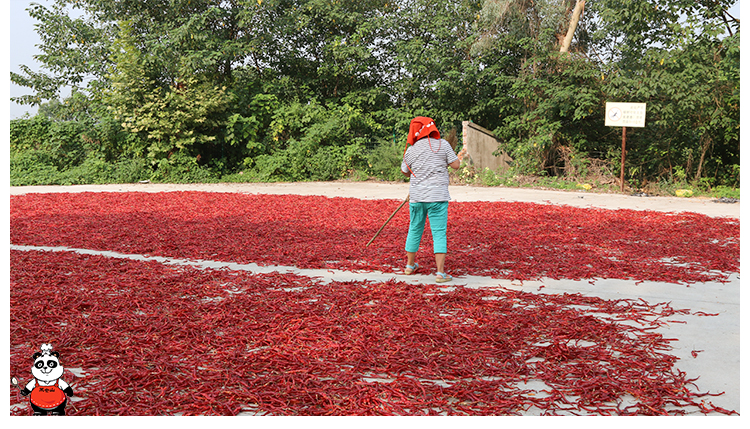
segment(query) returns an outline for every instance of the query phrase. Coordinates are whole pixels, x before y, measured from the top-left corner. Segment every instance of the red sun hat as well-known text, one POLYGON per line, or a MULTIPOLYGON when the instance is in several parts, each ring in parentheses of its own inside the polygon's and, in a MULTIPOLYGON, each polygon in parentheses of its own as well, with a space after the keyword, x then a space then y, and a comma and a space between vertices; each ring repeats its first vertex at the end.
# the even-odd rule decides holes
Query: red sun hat
POLYGON ((412 145, 419 140, 426 137, 432 137, 430 138, 440 139, 440 134, 434 123, 434 120, 428 117, 415 117, 410 124, 409 133, 407 137, 407 144, 412 145))

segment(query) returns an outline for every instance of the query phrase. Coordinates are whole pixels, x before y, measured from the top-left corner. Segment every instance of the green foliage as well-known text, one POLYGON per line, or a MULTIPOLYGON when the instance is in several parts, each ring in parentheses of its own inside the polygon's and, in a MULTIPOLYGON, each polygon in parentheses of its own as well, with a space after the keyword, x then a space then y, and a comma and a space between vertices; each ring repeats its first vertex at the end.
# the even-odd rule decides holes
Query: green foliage
POLYGON ((497 186, 503 184, 503 180, 502 176, 488 168, 486 168, 479 174, 479 179, 482 184, 486 186, 497 186))
POLYGON ((384 180, 391 181, 403 181, 407 179, 401 172, 401 166, 404 148, 403 144, 397 143, 392 140, 385 140, 376 146, 367 156, 368 170, 372 176, 378 177, 384 180))
POLYGON ((118 107, 117 102, 113 100, 115 118, 122 118, 122 127, 131 132, 144 135, 148 145, 145 149, 147 157, 154 160, 161 159, 176 151, 185 150, 194 151, 197 146, 215 141, 217 136, 213 134, 214 130, 224 127, 225 119, 221 116, 225 114, 229 101, 223 88, 216 88, 209 84, 200 84, 189 79, 182 88, 168 89, 157 87, 144 95, 143 104, 136 108, 126 110, 118 107))
MULTIPOLYGON (((114 118, 122 123, 122 127, 131 133, 141 135, 146 147, 133 149, 136 154, 143 154, 154 163, 179 151, 196 152, 199 146, 217 140, 216 130, 225 128, 230 100, 225 87, 218 87, 209 82, 201 82, 192 77, 185 77, 168 86, 162 85, 156 80, 148 76, 146 64, 151 61, 150 56, 138 51, 131 22, 121 22, 122 33, 114 45, 121 50, 114 57, 117 69, 111 77, 112 88, 104 93, 104 99, 114 118)), ((239 131, 243 134, 249 132, 244 122, 239 131)), ((236 126, 239 119, 235 117, 232 124, 236 126)), ((230 144, 236 141, 233 133, 230 144)))
POLYGON ((85 157, 86 152, 91 149, 86 143, 84 134, 89 128, 86 124, 77 122, 53 122, 42 116, 36 116, 31 119, 20 119, 11 121, 10 128, 11 154, 21 152, 34 151, 38 152, 38 157, 45 160, 57 168, 62 170, 73 167, 81 163, 85 157))
POLYGON ((113 163, 113 167, 110 172, 107 182, 110 183, 136 183, 145 180, 147 180, 152 170, 145 159, 137 159, 123 158, 113 163))
POLYGON ((107 82, 105 76, 110 65, 109 60, 113 38, 116 28, 111 21, 102 21, 90 19, 86 15, 74 18, 68 15, 70 2, 75 7, 79 6, 78 1, 57 0, 49 8, 33 2, 28 10, 30 16, 37 20, 36 30, 41 38, 40 50, 41 54, 35 56, 35 60, 52 73, 37 72, 25 65, 20 65, 21 73, 10 72, 11 81, 19 86, 31 88, 36 93, 11 99, 21 104, 38 105, 47 100, 57 99, 62 87, 71 87, 75 91, 96 92, 107 82))
POLYGON ((713 189, 713 193, 716 198, 727 198, 740 199, 740 191, 739 189, 726 186, 718 186, 713 189))
POLYGON ((528 173, 565 186, 594 171, 593 164, 619 168, 620 131, 603 125, 603 112, 606 101, 647 102, 647 127, 628 130, 627 181, 637 188, 648 182, 688 183, 697 190, 739 186, 739 22, 727 13, 732 0, 606 0, 588 2, 569 53, 557 52, 576 0, 417 0, 411 1, 353 0, 54 0, 50 7, 34 5, 28 11, 37 21, 41 38, 40 73, 24 67, 10 79, 34 92, 16 101, 41 106, 35 118, 11 123, 11 183, 90 183, 118 181, 327 180, 373 176, 388 180, 404 180, 399 168, 409 122, 416 115, 431 116, 444 132, 468 119, 496 132, 515 159, 512 174, 500 177, 491 172, 469 172, 475 183, 510 185, 528 173), (62 85, 75 88, 69 99, 57 100, 62 85))
POLYGON ((360 110, 347 104, 342 106, 332 105, 326 107, 313 100, 307 104, 293 103, 287 107, 278 109, 270 126, 271 131, 270 140, 277 149, 273 154, 264 154, 255 158, 253 170, 249 173, 263 180, 330 180, 344 177, 353 170, 363 168, 365 163, 364 148, 370 133, 379 126, 360 110))
POLYGON ((563 155, 570 150, 589 152, 601 151, 604 147, 599 143, 606 132, 601 120, 602 103, 598 72, 591 64, 582 59, 559 54, 542 52, 539 57, 532 57, 528 61, 539 66, 529 66, 512 81, 511 91, 517 96, 514 102, 506 108, 507 116, 495 134, 506 141, 512 157, 516 160, 517 172, 527 174, 556 174, 571 167, 563 155))
POLYGON ((628 139, 629 159, 639 182, 649 177, 670 177, 679 166, 687 181, 698 183, 704 178, 715 184, 722 170, 722 180, 736 181, 738 177, 727 176, 728 167, 739 163, 739 34, 719 40, 705 34, 695 39, 684 39, 674 49, 653 48, 642 53, 643 57, 636 62, 625 63, 632 68, 614 71, 606 81, 603 89, 612 95, 610 101, 629 101, 634 99, 647 104, 647 129, 632 131, 628 139))
POLYGON ((61 170, 56 166, 53 157, 43 151, 33 150, 13 152, 10 157, 10 168, 11 186, 56 185, 125 183, 134 183, 151 177, 152 171, 145 159, 125 159, 115 162, 108 162, 95 156, 84 159, 80 164, 73 167, 61 170))
POLYGON ((48 118, 38 115, 30 119, 19 119, 10 121, 10 136, 11 152, 16 151, 21 151, 41 148, 47 141, 51 122, 48 118))
POLYGON ((213 183, 218 181, 219 175, 209 169, 199 165, 197 159, 183 152, 178 152, 173 154, 168 158, 162 158, 157 162, 155 171, 150 175, 150 180, 154 182, 177 183, 213 183))
POLYGON ((289 163, 288 160, 289 154, 285 151, 279 151, 271 155, 260 155, 255 160, 255 165, 252 171, 249 172, 249 176, 260 181, 279 181, 290 180, 290 174, 288 170, 289 163))
POLYGON ((26 151, 11 152, 10 157, 10 186, 17 186, 46 185, 57 184, 57 178, 60 172, 54 163, 54 159, 47 153, 39 151, 28 150, 26 151))

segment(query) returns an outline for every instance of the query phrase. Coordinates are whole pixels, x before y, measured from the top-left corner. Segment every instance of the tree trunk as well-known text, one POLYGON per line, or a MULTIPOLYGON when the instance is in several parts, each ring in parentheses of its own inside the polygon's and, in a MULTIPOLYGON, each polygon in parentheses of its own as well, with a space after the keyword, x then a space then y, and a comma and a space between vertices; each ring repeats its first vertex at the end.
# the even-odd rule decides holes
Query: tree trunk
POLYGON ((705 160, 705 156, 712 143, 712 139, 710 137, 706 137, 706 139, 702 149, 701 155, 696 174, 695 179, 696 182, 700 179, 702 171, 702 168, 705 160))
POLYGON ((571 19, 569 26, 568 31, 561 45, 560 52, 568 52, 571 43, 581 15, 583 11, 585 3, 585 0, 578 0, 572 14, 571 19))

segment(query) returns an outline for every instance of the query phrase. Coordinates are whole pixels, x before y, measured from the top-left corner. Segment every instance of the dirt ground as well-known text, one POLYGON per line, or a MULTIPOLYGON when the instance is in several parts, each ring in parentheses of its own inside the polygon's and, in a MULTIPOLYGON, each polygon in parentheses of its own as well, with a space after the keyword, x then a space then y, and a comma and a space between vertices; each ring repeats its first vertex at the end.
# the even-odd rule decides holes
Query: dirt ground
MULTIPOLYGON (((582 191, 575 192, 517 188, 460 186, 450 186, 450 193, 453 201, 513 201, 613 209, 647 210, 665 212, 694 212, 713 217, 725 217, 740 218, 740 203, 719 203, 707 198, 649 197, 612 194, 604 194, 582 191)), ((348 197, 364 199, 390 199, 403 200, 408 193, 408 183, 396 183, 369 181, 358 182, 337 181, 332 182, 262 183, 184 184, 152 184, 83 185, 67 186, 22 186, 10 188, 10 196, 31 193, 74 192, 156 192, 179 191, 233 192, 257 194, 280 194, 319 195, 331 197, 348 197)))

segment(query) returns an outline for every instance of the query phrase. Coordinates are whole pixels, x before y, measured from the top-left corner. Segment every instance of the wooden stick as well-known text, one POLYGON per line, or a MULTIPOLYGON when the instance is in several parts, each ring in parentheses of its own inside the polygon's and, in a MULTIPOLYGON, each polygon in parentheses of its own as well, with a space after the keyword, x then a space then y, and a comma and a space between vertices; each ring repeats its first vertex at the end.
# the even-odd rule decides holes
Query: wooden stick
POLYGON ((622 144, 621 167, 621 172, 620 176, 621 184, 621 192, 624 192, 624 174, 625 168, 626 146, 626 127, 623 127, 622 132, 622 144))
POLYGON ((367 244, 365 247, 368 247, 378 236, 384 228, 390 221, 395 215, 409 200, 409 196, 408 194, 406 198, 390 216, 381 227, 373 237, 367 244))

